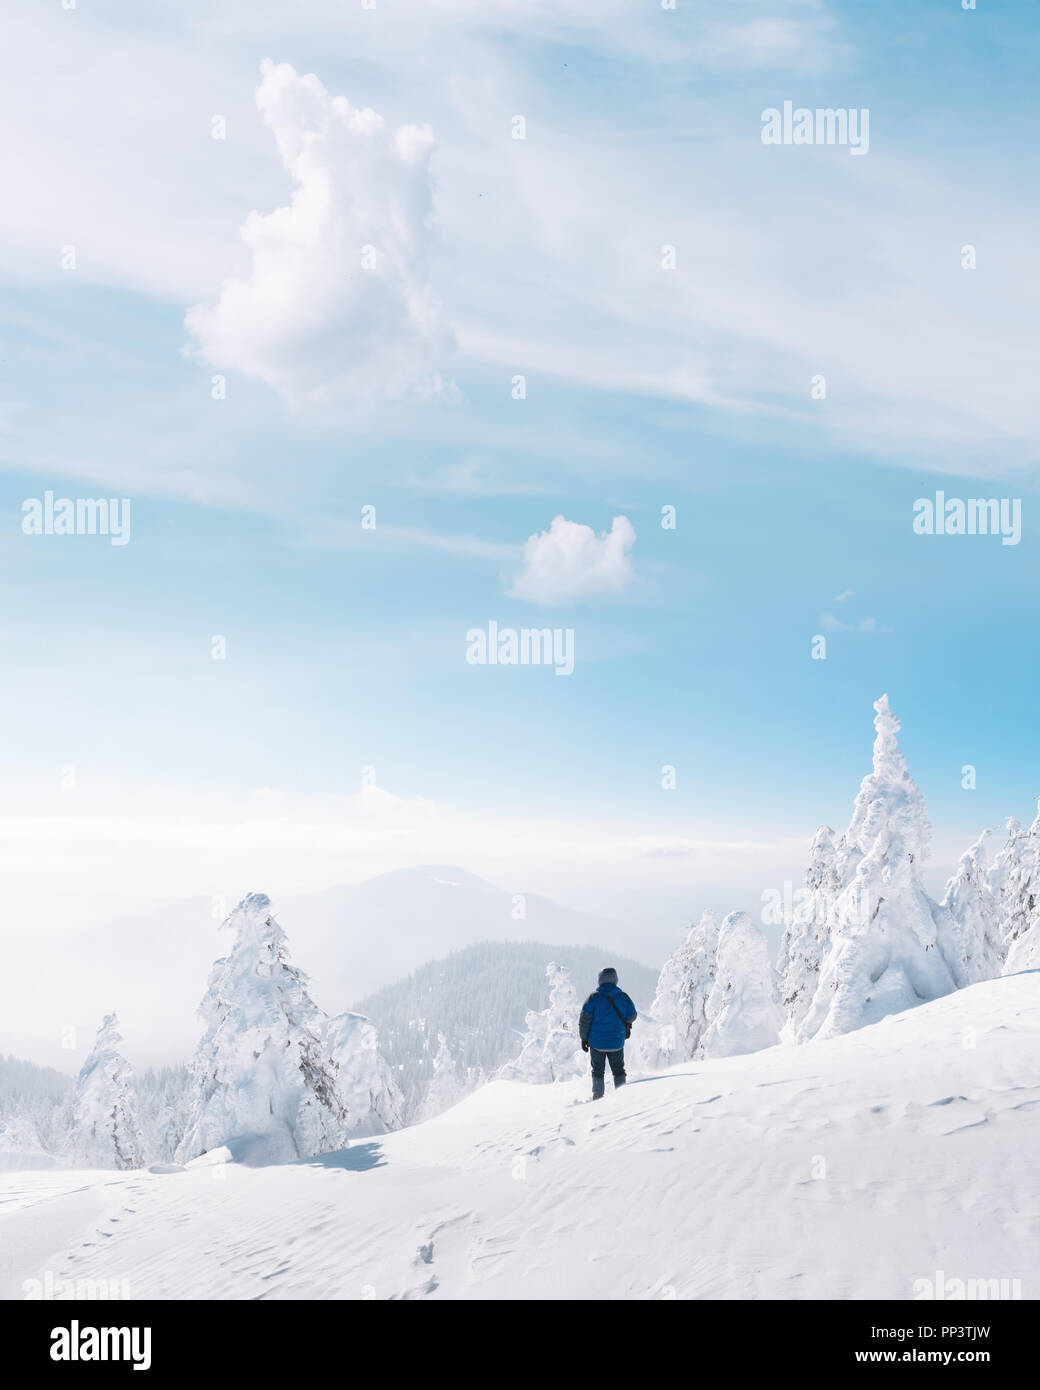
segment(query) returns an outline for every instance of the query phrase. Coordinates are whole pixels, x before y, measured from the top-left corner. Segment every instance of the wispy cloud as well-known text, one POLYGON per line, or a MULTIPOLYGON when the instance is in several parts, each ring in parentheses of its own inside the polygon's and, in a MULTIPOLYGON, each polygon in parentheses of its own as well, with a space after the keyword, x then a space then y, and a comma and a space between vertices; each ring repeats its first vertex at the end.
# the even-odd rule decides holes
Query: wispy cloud
POLYGON ((880 625, 875 617, 869 616, 864 617, 857 622, 846 622, 829 613, 823 613, 820 618, 818 624, 823 631, 837 631, 858 632, 866 634, 888 633, 894 630, 891 627, 880 625))

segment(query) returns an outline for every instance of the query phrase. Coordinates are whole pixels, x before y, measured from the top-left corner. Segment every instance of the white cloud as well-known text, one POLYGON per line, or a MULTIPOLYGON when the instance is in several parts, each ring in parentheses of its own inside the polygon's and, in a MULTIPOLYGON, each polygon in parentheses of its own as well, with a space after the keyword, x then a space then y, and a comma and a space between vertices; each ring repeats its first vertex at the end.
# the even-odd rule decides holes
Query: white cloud
POLYGON ((590 526, 566 520, 562 515, 554 518, 548 531, 533 534, 524 545, 522 570, 507 592, 513 597, 528 599, 543 605, 559 605, 594 597, 622 594, 635 578, 629 553, 637 535, 626 516, 614 517, 610 531, 597 535, 590 526))
POLYGON ((193 306, 185 320, 202 356, 216 368, 239 371, 274 386, 293 403, 451 394, 440 371, 454 344, 430 285, 430 261, 435 242, 429 162, 434 142, 430 126, 404 125, 391 135, 375 110, 354 108, 345 96, 331 96, 318 77, 264 59, 256 102, 294 185, 291 203, 267 214, 251 211, 239 233, 251 257, 248 269, 225 280, 215 304, 193 306))
POLYGON ((852 622, 845 622, 830 613, 824 613, 819 620, 820 629, 834 631, 857 631, 870 634, 883 633, 888 633, 892 631, 891 627, 880 625, 875 617, 869 616, 860 619, 858 623, 852 622))

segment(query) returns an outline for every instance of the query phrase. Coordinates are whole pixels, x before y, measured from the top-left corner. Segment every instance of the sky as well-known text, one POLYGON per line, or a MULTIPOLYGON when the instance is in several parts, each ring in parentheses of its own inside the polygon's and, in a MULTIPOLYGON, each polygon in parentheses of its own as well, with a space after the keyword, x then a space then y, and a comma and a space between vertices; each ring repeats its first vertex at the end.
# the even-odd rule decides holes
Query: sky
POLYGON ((761 892, 799 878, 817 824, 845 825, 871 753, 873 701, 887 691, 934 822, 936 885, 983 826, 1031 818, 1040 788, 1035 717, 1038 505, 1036 76, 1040 21, 1031 3, 872 3, 571 0, 410 0, 116 4, 58 1, 13 12, 0 62, 0 125, 10 203, 0 231, 0 619, 3 641, 0 867, 13 926, 88 925, 125 906, 194 894, 303 893, 409 864, 449 863, 599 914, 684 924, 703 907, 756 909, 761 892), (913 504, 937 494, 1017 502, 1021 536, 917 534, 913 504), (129 499, 130 536, 26 534, 27 507, 55 498, 129 499), (764 112, 785 107, 868 112, 862 145, 764 143, 764 112), (477 664, 466 655, 488 626, 558 630, 574 666, 477 664))

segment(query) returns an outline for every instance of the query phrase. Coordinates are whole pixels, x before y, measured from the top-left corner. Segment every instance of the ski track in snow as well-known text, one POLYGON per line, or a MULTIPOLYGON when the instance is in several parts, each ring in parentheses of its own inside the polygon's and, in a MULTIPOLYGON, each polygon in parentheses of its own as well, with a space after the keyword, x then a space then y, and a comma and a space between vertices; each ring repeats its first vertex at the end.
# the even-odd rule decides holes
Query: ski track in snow
POLYGON ((537 1086, 502 1082, 487 1086, 436 1119, 317 1160, 265 1169, 228 1164, 169 1172, 24 1172, 0 1177, 0 1293, 14 1298, 26 1278, 127 1280, 131 1297, 415 1299, 440 1298, 912 1298, 915 1278, 1020 1278, 1023 1298, 1040 1296, 1040 971, 979 984, 843 1037, 722 1060, 681 1064, 586 1106, 587 1082, 537 1086))

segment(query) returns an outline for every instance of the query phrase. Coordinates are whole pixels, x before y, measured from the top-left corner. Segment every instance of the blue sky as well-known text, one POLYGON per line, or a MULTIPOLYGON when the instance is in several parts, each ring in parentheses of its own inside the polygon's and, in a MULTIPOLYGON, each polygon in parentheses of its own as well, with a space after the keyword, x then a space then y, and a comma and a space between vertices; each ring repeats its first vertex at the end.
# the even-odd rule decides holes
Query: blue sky
POLYGON ((407 862, 447 861, 605 911, 604 896, 730 908, 801 868, 800 849, 820 821, 843 824, 870 756, 872 701, 885 690, 904 723, 903 746, 930 805, 942 867, 985 825, 1029 813, 1037 793, 1033 635, 1037 605, 1035 75, 1040 24, 1028 4, 731 4, 560 4, 378 3, 374 12, 311 0, 295 8, 155 4, 147 19, 111 3, 21 16, 6 56, 2 131, 15 148, 16 215, 0 235, 3 313, 0 427, 6 793, 3 820, 17 831, 6 866, 39 912, 41 872, 63 901, 234 888, 299 890, 407 862), (625 516, 636 536, 615 586, 558 605, 510 596, 526 543, 561 516, 600 535, 625 516), (22 502, 47 490, 69 497, 130 497, 132 543, 21 534, 22 502), (576 672, 468 666, 466 630, 498 624, 574 628, 576 672), (941 488, 950 496, 1022 498, 1022 542, 913 534, 912 502, 941 488), (870 110, 870 149, 765 147, 760 112, 785 102, 870 110), (293 196, 294 172, 278 154, 331 118, 335 97, 380 114, 383 130, 333 138, 301 172, 310 191, 290 228, 269 218, 293 196), (358 280, 353 245, 386 229, 391 265, 377 282, 358 280), (401 126, 428 127, 399 156, 390 143, 401 126), (240 230, 260 218, 256 260, 240 230), (361 793, 362 768, 373 767, 380 794, 361 793), (227 660, 211 660, 212 635, 227 637, 227 660), (810 399, 814 374, 827 376, 827 400, 810 399), (960 788, 965 763, 977 766, 977 790, 960 788), (660 788, 662 765, 677 767, 677 789, 660 788), (55 78, 29 79, 49 53, 55 78), (827 661, 809 657, 823 631, 827 661))

